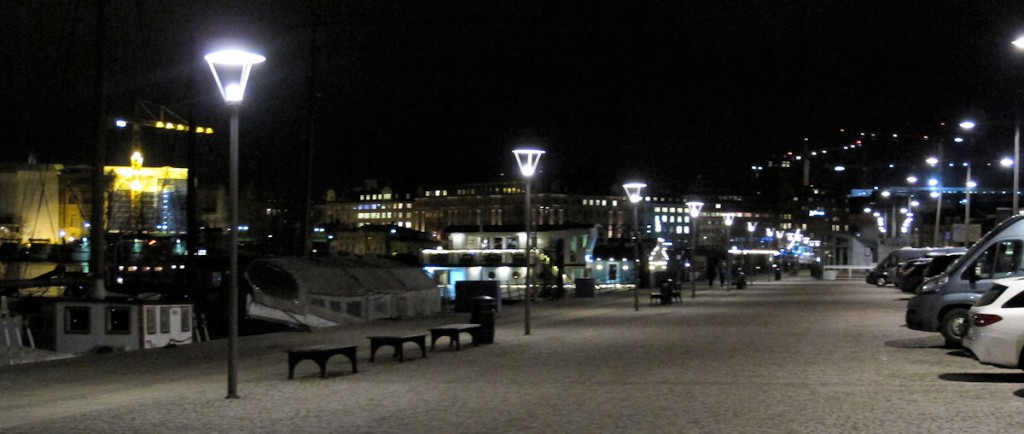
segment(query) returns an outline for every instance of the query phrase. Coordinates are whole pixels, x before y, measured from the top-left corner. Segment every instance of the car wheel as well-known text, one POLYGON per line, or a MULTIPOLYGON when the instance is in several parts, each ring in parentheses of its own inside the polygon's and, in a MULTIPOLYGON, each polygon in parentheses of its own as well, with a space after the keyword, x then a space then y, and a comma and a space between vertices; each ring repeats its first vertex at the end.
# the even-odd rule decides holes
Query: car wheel
POLYGON ((880 277, 876 280, 876 284, 878 287, 882 287, 886 285, 887 281, 885 277, 880 277))
POLYGON ((956 308, 949 311, 943 316, 940 328, 940 332, 944 338, 947 346, 952 347, 957 347, 961 345, 962 339, 966 331, 968 323, 968 313, 967 309, 961 308, 956 308))

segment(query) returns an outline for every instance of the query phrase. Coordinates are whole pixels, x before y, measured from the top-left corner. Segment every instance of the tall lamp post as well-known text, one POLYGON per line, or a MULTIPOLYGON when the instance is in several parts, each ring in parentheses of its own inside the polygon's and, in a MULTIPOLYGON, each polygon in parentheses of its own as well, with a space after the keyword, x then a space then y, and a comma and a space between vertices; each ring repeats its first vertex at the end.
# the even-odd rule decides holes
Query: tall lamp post
MULTIPOLYGON (((1014 216, 1019 215, 1019 197, 1020 193, 1019 188, 1020 134, 1020 123, 1019 120, 1015 123, 1014 150, 1013 183, 1013 189, 1012 212, 1014 216)), ((1024 36, 1020 36, 1011 43, 1019 49, 1024 50, 1024 36)))
MULTIPOLYGON (((748 251, 753 250, 753 246, 754 234, 756 230, 759 223, 750 221, 752 222, 747 222, 748 238, 747 236, 748 244, 748 251)), ((753 260, 750 261, 750 273, 748 277, 748 283, 753 283, 755 267, 753 260)), ((745 258, 750 255, 748 252, 745 256, 745 258)))
POLYGON ((522 175, 525 179, 525 212, 526 234, 526 270, 525 274, 526 284, 526 292, 524 296, 524 335, 530 335, 530 306, 532 255, 532 240, 531 231, 532 215, 530 203, 531 195, 531 179, 535 172, 541 157, 546 151, 534 149, 516 149, 513 152, 522 175))
POLYGON ((230 232, 229 249, 229 291, 227 299, 228 319, 228 399, 237 399, 237 370, 239 354, 238 349, 238 261, 238 163, 239 159, 238 138, 239 111, 252 65, 266 61, 264 56, 240 50, 225 50, 212 53, 205 56, 220 92, 226 104, 231 107, 229 165, 229 228, 230 232))
MULTIPOLYGON (((733 213, 725 213, 723 216, 723 222, 726 227, 725 248, 726 264, 726 268, 724 271, 730 273, 725 277, 731 277, 732 267, 732 261, 729 253, 730 249, 731 235, 731 229, 737 215, 733 213)), ((731 280, 727 283, 726 290, 732 285, 731 280)))
POLYGON ((641 252, 640 245, 640 233, 638 225, 638 210, 641 199, 641 190, 646 187, 646 184, 633 182, 622 184, 629 200, 633 205, 633 221, 634 243, 634 266, 635 274, 634 297, 634 307, 637 312, 639 307, 640 265, 641 262, 640 257, 641 252))
POLYGON ((698 238, 696 237, 697 227, 697 219, 704 204, 703 202, 695 201, 685 202, 688 214, 691 218, 691 223, 692 229, 690 234, 691 240, 690 263, 691 268, 690 272, 691 288, 691 299, 695 298, 696 285, 695 264, 695 255, 696 245, 698 238))

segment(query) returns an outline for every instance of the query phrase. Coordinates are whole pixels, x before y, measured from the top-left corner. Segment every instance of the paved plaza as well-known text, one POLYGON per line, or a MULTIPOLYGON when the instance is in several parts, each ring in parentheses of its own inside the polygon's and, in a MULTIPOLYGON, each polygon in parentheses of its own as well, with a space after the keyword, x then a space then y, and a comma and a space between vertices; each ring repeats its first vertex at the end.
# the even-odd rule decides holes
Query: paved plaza
POLYGON ((441 324, 468 321, 469 314, 441 314, 430 319, 382 321, 327 331, 283 333, 242 338, 238 399, 226 399, 226 342, 216 341, 178 347, 0 367, 0 432, 174 433, 285 432, 393 433, 594 432, 666 433, 805 432, 933 433, 938 432, 1024 432, 1024 372, 984 366, 956 351, 943 348, 940 336, 905 329, 902 318, 907 296, 890 287, 878 288, 859 281, 818 281, 800 278, 756 283, 744 290, 699 287, 694 300, 686 286, 683 304, 650 307, 642 297, 640 311, 634 311, 631 291, 537 303, 532 305, 532 335, 523 336, 523 306, 506 306, 497 315, 495 344, 451 350, 443 340, 425 359, 408 347, 404 364, 391 358, 391 348, 382 349, 371 363, 367 335, 419 331, 441 324), (325 379, 311 360, 299 363, 293 380, 288 380, 285 349, 319 343, 359 343, 359 372, 354 374, 343 355, 331 359, 325 379))

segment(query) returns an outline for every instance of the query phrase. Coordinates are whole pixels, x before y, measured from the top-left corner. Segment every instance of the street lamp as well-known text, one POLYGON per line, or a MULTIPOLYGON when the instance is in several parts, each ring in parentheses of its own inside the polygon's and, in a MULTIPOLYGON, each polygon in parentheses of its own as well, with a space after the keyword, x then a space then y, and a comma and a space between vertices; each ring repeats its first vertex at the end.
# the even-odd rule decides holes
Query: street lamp
POLYGON ((238 350, 238 261, 238 163, 239 159, 238 138, 239 109, 243 99, 245 89, 252 66, 265 60, 264 56, 240 50, 235 49, 214 52, 205 56, 219 90, 226 104, 231 106, 229 165, 229 222, 230 226, 229 265, 229 293, 227 298, 228 318, 228 399, 237 399, 237 368, 239 355, 238 350))
POLYGON ((639 203, 642 199, 641 194, 641 190, 647 186, 643 183, 633 182, 622 184, 629 200, 633 205, 634 252, 634 265, 635 275, 634 296, 634 307, 637 312, 639 309, 639 297, 640 275, 641 270, 640 263, 640 233, 638 225, 638 213, 639 203))
POLYGON ((695 201, 685 202, 688 214, 691 218, 691 223, 692 229, 690 234, 691 240, 690 261, 691 299, 695 298, 696 279, 695 272, 695 253, 697 240, 696 236, 697 228, 697 219, 704 204, 703 202, 695 201))
POLYGON ((513 152, 522 175, 525 179, 525 212, 526 234, 526 270, 525 274, 526 284, 526 292, 524 298, 524 335, 530 335, 530 300, 531 284, 530 277, 532 265, 532 244, 531 227, 532 215, 530 203, 531 195, 531 179, 535 172, 541 157, 546 151, 534 149, 516 149, 513 152))
MULTIPOLYGON (((749 221, 747 224, 747 229, 749 233, 748 238, 748 250, 753 250, 753 244, 754 234, 758 226, 758 222, 749 221)), ((751 267, 750 269, 749 280, 752 284, 754 276, 755 266, 753 259, 749 262, 751 267)), ((747 254, 743 257, 746 258, 747 254)))
MULTIPOLYGON (((733 213, 723 213, 723 222, 726 227, 725 247, 726 265, 726 269, 722 271, 729 273, 725 277, 731 277, 732 267, 732 261, 729 253, 730 249, 731 235, 731 229, 737 215, 733 213)), ((732 285, 731 278, 726 287, 727 290, 732 285)))
MULTIPOLYGON (((1019 197, 1020 193, 1019 188, 1019 164, 1014 164, 1013 171, 1013 189, 1012 212, 1014 216, 1019 215, 1019 197)), ((1013 159, 1015 163, 1020 162, 1020 124, 1019 120, 1015 124, 1014 147, 1014 155, 1013 159)), ((1024 49, 1024 36, 1022 36, 1011 43, 1019 49, 1024 49)))

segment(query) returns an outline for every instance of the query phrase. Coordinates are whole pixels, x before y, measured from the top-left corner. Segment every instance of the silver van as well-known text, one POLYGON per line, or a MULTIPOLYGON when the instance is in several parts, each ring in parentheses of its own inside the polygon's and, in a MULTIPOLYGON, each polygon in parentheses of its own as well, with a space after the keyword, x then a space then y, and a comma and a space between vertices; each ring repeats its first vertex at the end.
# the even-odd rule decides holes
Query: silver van
POLYGON ((986 234, 943 272, 926 280, 918 287, 916 295, 909 300, 906 312, 906 323, 909 329, 941 333, 948 346, 958 346, 967 328, 969 308, 993 285, 993 280, 1024 275, 1024 216, 1014 216, 1004 221, 986 234))

